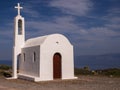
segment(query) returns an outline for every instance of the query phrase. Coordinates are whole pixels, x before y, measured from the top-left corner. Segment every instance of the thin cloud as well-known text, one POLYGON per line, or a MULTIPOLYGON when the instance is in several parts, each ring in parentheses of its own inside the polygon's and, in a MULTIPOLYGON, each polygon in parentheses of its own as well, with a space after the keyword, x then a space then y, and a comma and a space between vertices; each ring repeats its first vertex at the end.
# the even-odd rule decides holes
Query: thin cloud
POLYGON ((89 30, 90 32, 91 33, 97 37, 103 38, 108 37, 108 38, 113 36, 117 36, 120 35, 120 33, 118 33, 114 31, 109 29, 110 28, 102 27, 98 27, 96 28, 91 28, 91 30, 89 30))
POLYGON ((27 24, 27 28, 32 28, 30 29, 35 30, 38 32, 35 34, 40 34, 41 32, 45 34, 46 32, 46 34, 55 33, 72 33, 80 28, 77 24, 74 23, 74 18, 72 17, 67 17, 63 16, 65 17, 59 17, 55 18, 51 21, 30 21, 26 22, 27 24))
POLYGON ((64 13, 72 15, 81 16, 88 14, 88 12, 92 9, 93 5, 93 3, 89 0, 68 0, 70 1, 66 0, 53 0, 50 4, 51 7, 54 7, 59 9, 64 13))
POLYGON ((35 18, 39 18, 40 16, 39 10, 38 12, 34 7, 34 3, 32 6, 32 3, 29 3, 25 4, 25 5, 23 9, 25 9, 21 11, 24 13, 29 17, 35 18))

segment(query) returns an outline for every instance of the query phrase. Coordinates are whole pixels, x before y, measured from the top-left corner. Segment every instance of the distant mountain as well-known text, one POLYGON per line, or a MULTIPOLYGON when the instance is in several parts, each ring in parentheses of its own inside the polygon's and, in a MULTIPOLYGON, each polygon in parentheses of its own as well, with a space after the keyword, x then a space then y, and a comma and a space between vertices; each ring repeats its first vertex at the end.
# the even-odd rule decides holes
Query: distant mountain
POLYGON ((75 67, 79 68, 83 68, 84 66, 88 66, 92 69, 98 69, 113 68, 120 68, 120 53, 116 53, 118 54, 112 54, 98 55, 83 55, 75 57, 75 67))
POLYGON ((12 66, 12 60, 0 60, 0 65, 3 65, 1 64, 6 65, 12 66))
MULTIPOLYGON (((111 54, 97 55, 84 55, 76 56, 75 59, 75 67, 78 68, 83 68, 85 66, 89 66, 92 70, 99 69, 114 68, 120 68, 120 53, 116 53, 118 54, 111 54)), ((0 60, 0 64, 10 65, 11 67, 12 63, 12 60, 0 60)))

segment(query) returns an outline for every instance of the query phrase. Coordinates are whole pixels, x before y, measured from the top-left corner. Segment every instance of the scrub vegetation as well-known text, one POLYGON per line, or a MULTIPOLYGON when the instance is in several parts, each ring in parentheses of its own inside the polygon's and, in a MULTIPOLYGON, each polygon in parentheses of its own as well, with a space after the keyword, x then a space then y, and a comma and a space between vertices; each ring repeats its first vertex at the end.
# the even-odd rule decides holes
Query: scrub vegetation
POLYGON ((13 76, 10 74, 12 74, 12 70, 11 66, 4 65, 0 65, 0 76, 9 77, 13 76))
POLYGON ((93 70, 89 70, 91 69, 87 66, 86 66, 82 68, 75 68, 75 75, 96 75, 97 77, 97 75, 101 76, 105 76, 116 77, 120 77, 120 68, 113 68, 105 69, 93 70))

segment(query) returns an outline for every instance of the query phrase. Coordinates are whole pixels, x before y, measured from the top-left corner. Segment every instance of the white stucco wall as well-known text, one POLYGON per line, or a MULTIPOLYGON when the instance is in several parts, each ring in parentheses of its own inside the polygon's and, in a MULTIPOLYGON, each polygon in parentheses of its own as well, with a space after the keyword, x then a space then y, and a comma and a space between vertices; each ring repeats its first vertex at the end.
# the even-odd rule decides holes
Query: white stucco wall
POLYGON ((61 54, 62 58, 62 79, 70 79, 74 78, 74 64, 73 60, 74 62, 73 55, 73 47, 66 38, 60 35, 56 35, 54 36, 55 35, 51 36, 48 38, 47 39, 44 43, 45 44, 42 44, 40 48, 41 48, 40 51, 41 49, 40 62, 41 66, 40 67, 40 73, 41 71, 40 75, 42 79, 44 79, 53 80, 53 57, 56 52, 57 54, 57 52, 61 54))
POLYGON ((39 55, 40 57, 40 46, 34 46, 32 47, 22 48, 21 59, 19 62, 19 66, 20 64, 19 69, 19 73, 22 74, 33 76, 39 77, 39 69, 40 63, 39 65, 40 59, 39 55), (34 51, 36 55, 36 59, 34 62, 33 58, 34 60, 34 51), (25 60, 24 57, 24 53, 25 55, 25 60))

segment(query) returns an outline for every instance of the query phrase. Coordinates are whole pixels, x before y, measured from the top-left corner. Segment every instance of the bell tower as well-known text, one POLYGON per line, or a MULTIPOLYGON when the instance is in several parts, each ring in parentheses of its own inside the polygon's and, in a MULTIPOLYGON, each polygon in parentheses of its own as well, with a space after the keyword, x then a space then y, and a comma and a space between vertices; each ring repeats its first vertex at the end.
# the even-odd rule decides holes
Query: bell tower
POLYGON ((13 78, 17 78, 17 62, 19 59, 21 55, 20 56, 21 52, 21 48, 23 47, 25 40, 25 32, 24 28, 25 30, 24 21, 24 16, 23 18, 20 14, 20 10, 24 8, 22 6, 21 8, 19 2, 17 6, 14 7, 18 10, 18 14, 14 19, 14 37, 13 52, 13 67, 12 65, 13 71, 13 78))

